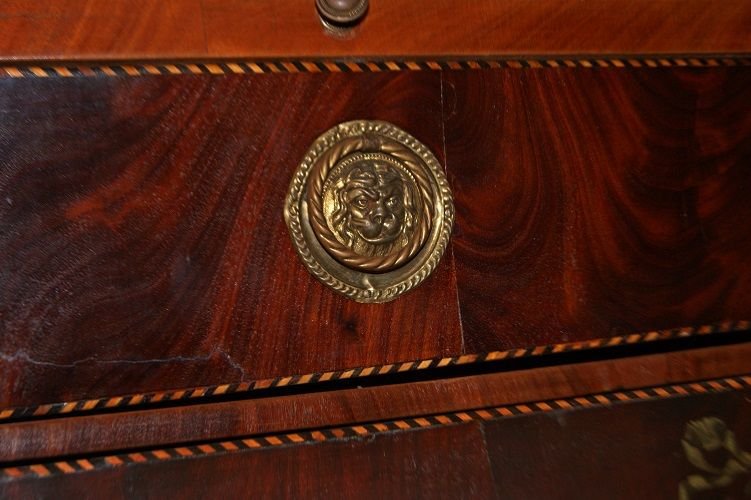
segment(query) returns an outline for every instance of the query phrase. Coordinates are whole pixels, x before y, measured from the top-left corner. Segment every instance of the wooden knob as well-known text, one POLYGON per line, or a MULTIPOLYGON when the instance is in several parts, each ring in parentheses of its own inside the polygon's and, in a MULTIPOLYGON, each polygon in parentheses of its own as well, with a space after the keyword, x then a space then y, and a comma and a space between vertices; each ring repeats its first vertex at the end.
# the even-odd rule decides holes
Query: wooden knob
POLYGON ((324 24, 339 28, 346 28, 351 27, 360 22, 364 17, 367 11, 369 2, 368 0, 316 0, 317 9, 324 24))

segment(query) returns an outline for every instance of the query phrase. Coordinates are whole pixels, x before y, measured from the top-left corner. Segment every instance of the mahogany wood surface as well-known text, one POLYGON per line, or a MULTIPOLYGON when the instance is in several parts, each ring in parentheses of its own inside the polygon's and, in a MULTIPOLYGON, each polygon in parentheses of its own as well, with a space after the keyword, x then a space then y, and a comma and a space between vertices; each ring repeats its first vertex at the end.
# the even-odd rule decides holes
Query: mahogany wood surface
POLYGON ((748 69, 709 71, 552 69, 541 71, 448 72, 444 74, 447 167, 458 213, 453 240, 465 348, 472 353, 517 346, 520 338, 533 345, 630 332, 748 316, 751 310, 751 168, 751 73, 748 69))
POLYGON ((262 398, 231 402, 182 406, 173 408, 36 420, 0 425, 0 462, 36 460, 58 456, 99 453, 114 450, 173 445, 199 441, 226 439, 230 437, 289 432, 318 427, 347 425, 363 422, 386 420, 537 401, 650 386, 690 382, 695 380, 751 373, 751 342, 735 346, 715 347, 613 360, 592 362, 391 385, 262 398))
POLYGON ((107 58, 128 57, 151 54, 156 57, 183 54, 199 55, 205 53, 204 25, 201 14, 201 0, 151 0, 139 1, 137 6, 130 0, 58 0, 47 2, 36 2, 24 0, 14 0, 0 4, 0 54, 6 59, 47 57, 53 59, 62 57, 107 58))
POLYGON ((0 201, 0 354, 0 407, 209 384, 445 355, 462 350, 450 251, 426 284, 399 301, 377 306, 358 304, 327 289, 308 273, 295 252, 281 213, 292 174, 316 137, 339 122, 357 118, 382 118, 410 131, 443 159, 439 73, 408 73, 351 75, 315 74, 213 77, 201 76, 0 81, 0 201))
POLYGON ((72 460, 67 473, 40 477, 5 478, 0 484, 0 494, 10 497, 131 498, 222 498, 238 496, 286 498, 548 498, 572 499, 589 498, 677 498, 680 486, 690 476, 698 475, 719 486, 687 498, 741 498, 751 475, 742 465, 723 482, 717 481, 720 475, 700 469, 690 461, 683 443, 690 422, 704 422, 707 417, 721 420, 716 438, 694 435, 687 440, 711 470, 723 470, 738 454, 751 449, 751 390, 742 390, 583 408, 542 412, 405 431, 398 430, 365 436, 354 435, 317 443, 279 445, 232 452, 217 451, 187 458, 165 453, 162 459, 143 464, 132 461, 87 472, 72 460), (730 432, 738 448, 725 447, 730 432))
MULTIPOLYGON (((504 498, 557 498, 564 499, 597 498, 627 499, 640 498, 678 498, 679 485, 691 475, 700 475, 711 480, 717 477, 692 465, 686 454, 682 443, 688 422, 718 417, 735 436, 738 447, 747 452, 751 447, 751 390, 721 395, 715 394, 623 405, 616 408, 601 408, 557 414, 537 414, 529 417, 494 421, 484 425, 484 435, 495 481, 504 498)), ((751 474, 747 472, 729 478, 729 485, 687 496, 691 499, 712 498, 744 498, 744 490, 751 481, 751 474)), ((728 450, 721 448, 701 450, 706 462, 723 467, 732 456, 728 450)), ((727 436, 720 433, 720 440, 727 436)))
POLYGON ((57 0, 53 2, 14 0, 0 4, 0 59, 158 59, 163 58, 353 56, 375 55, 396 56, 470 54, 562 54, 721 53, 750 51, 751 4, 743 0, 725 0, 720 4, 712 0, 434 0, 426 3, 409 0, 374 0, 365 21, 348 37, 332 37, 325 32, 318 19, 313 0, 141 0, 136 8, 130 0, 57 0))
POLYGON ((267 453, 227 455, 206 460, 185 460, 134 468, 124 468, 81 475, 61 476, 50 481, 28 480, 0 484, 0 495, 16 498, 28 497, 103 498, 235 498, 239 495, 254 498, 426 498, 488 498, 493 496, 494 489, 480 427, 474 424, 442 428, 429 433, 402 433, 352 440, 274 449, 267 453))
MULTIPOLYGON (((0 3, 0 61, 12 68, 0 77, 0 412, 13 407, 212 385, 566 342, 751 317, 751 67, 671 68, 616 68, 632 55, 677 55, 671 66, 709 53, 719 57, 705 64, 728 64, 723 55, 751 53, 751 2, 699 0, 373 0, 365 22, 344 36, 331 36, 319 22, 311 0, 125 0, 8 1, 0 3), (452 241, 435 273, 421 287, 386 305, 361 305, 337 295, 308 274, 295 253, 281 215, 291 175, 314 138, 335 124, 353 119, 388 120, 423 141, 446 167, 458 210, 452 241), (70 70, 42 70, 56 61, 210 61, 226 59, 442 59, 494 56, 619 56, 604 68, 516 69, 331 74, 344 68, 267 66, 296 74, 117 76, 57 78, 70 70)), ((742 331, 729 339, 714 336, 600 349, 523 364, 508 361, 380 378, 351 380, 234 394, 199 404, 177 400, 131 409, 97 409, 74 416, 28 416, 0 424, 0 467, 60 460, 15 479, 0 468, 0 498, 233 498, 237 496, 305 498, 671 498, 685 479, 698 473, 682 442, 689 420, 722 418, 745 451, 751 452, 751 378, 696 384, 697 391, 645 397, 636 389, 751 373, 751 342, 741 342, 742 331), (271 441, 275 433, 322 431, 397 419, 413 422, 384 432, 354 433, 239 451, 206 444, 249 437, 271 441), (203 442, 212 452, 103 467, 85 473, 77 460, 184 445, 198 450, 203 442), (549 402, 612 391, 630 391, 599 405, 543 407, 549 402), (471 410, 517 404, 534 406, 510 416, 487 418, 471 410), (464 410, 476 415, 419 429, 428 418, 464 410)), ((714 494, 730 497, 751 491, 748 466, 714 494)), ((706 450, 709 461, 722 467, 732 449, 706 450)))
POLYGON ((28 78, 0 80, 0 279, 0 408, 184 388, 562 342, 751 317, 751 199, 747 195, 751 182, 751 68, 509 69, 487 71, 261 75, 28 78), (434 275, 416 290, 386 305, 359 305, 330 291, 307 273, 294 251, 281 215, 290 176, 316 136, 339 122, 358 118, 385 119, 410 132, 446 161, 458 213, 451 245, 434 275))

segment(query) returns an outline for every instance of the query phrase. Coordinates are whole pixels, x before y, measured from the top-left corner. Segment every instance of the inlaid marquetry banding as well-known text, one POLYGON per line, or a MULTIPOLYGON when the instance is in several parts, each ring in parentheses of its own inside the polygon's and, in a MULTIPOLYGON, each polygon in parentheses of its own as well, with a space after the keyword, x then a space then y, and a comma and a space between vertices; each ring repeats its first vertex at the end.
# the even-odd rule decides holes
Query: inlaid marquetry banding
POLYGON ((665 385, 633 390, 609 392, 563 399, 539 401, 442 414, 338 427, 263 436, 244 437, 230 440, 170 448, 147 450, 134 453, 87 457, 83 459, 68 460, 0 468, 0 483, 27 477, 45 477, 55 475, 72 474, 85 471, 107 469, 144 463, 152 463, 204 456, 243 452, 257 449, 356 439, 365 439, 384 433, 404 432, 462 424, 479 420, 488 421, 554 411, 570 411, 583 408, 587 409, 617 405, 637 401, 649 401, 712 393, 724 393, 751 389, 751 374, 684 384, 665 385))
POLYGON ((745 55, 694 56, 667 56, 591 57, 545 58, 485 57, 444 59, 397 59, 347 60, 325 59, 233 61, 193 62, 114 63, 18 64, 0 64, 0 78, 109 77, 168 75, 194 75, 198 74, 217 75, 283 73, 346 73, 412 71, 443 71, 511 68, 521 69, 560 68, 649 68, 684 67, 751 66, 751 56, 745 55))
POLYGON ((661 330, 590 340, 492 352, 412 361, 354 368, 338 371, 287 376, 275 378, 184 389, 47 404, 35 406, 0 409, 0 423, 21 419, 41 418, 63 414, 69 415, 96 410, 107 410, 140 407, 169 402, 188 401, 194 402, 210 400, 224 395, 249 393, 277 388, 318 384, 343 380, 371 378, 393 374, 445 368, 453 366, 478 364, 513 359, 537 357, 579 351, 644 344, 683 338, 739 332, 751 329, 751 321, 727 321, 717 324, 661 330))

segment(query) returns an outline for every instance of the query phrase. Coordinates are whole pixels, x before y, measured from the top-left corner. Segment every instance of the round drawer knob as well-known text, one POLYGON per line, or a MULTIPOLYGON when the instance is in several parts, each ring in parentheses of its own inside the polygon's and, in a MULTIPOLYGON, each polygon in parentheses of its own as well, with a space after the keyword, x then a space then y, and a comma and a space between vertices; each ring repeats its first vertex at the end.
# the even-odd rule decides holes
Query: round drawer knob
POLYGON ((349 28, 360 22, 364 17, 368 8, 369 0, 316 0, 317 9, 323 23, 334 28, 349 28))

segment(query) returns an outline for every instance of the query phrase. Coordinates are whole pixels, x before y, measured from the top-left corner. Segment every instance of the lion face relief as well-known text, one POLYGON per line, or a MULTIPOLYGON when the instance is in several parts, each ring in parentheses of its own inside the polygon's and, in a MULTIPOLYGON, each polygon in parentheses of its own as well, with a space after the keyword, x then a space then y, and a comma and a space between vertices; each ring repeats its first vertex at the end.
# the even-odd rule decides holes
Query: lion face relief
POLYGON ((332 216, 333 228, 349 247, 358 253, 366 255, 385 255, 405 245, 415 221, 415 208, 414 195, 409 182, 405 182, 403 175, 397 168, 382 162, 361 163, 354 167, 336 183, 334 195, 336 208, 332 216))
POLYGON ((339 124, 317 138, 305 155, 292 178, 284 207, 284 217, 295 249, 310 273, 334 291, 362 303, 388 302, 418 285, 434 270, 448 244, 453 222, 454 209, 450 188, 439 161, 427 147, 408 133, 389 123, 376 120, 357 120, 339 124))

